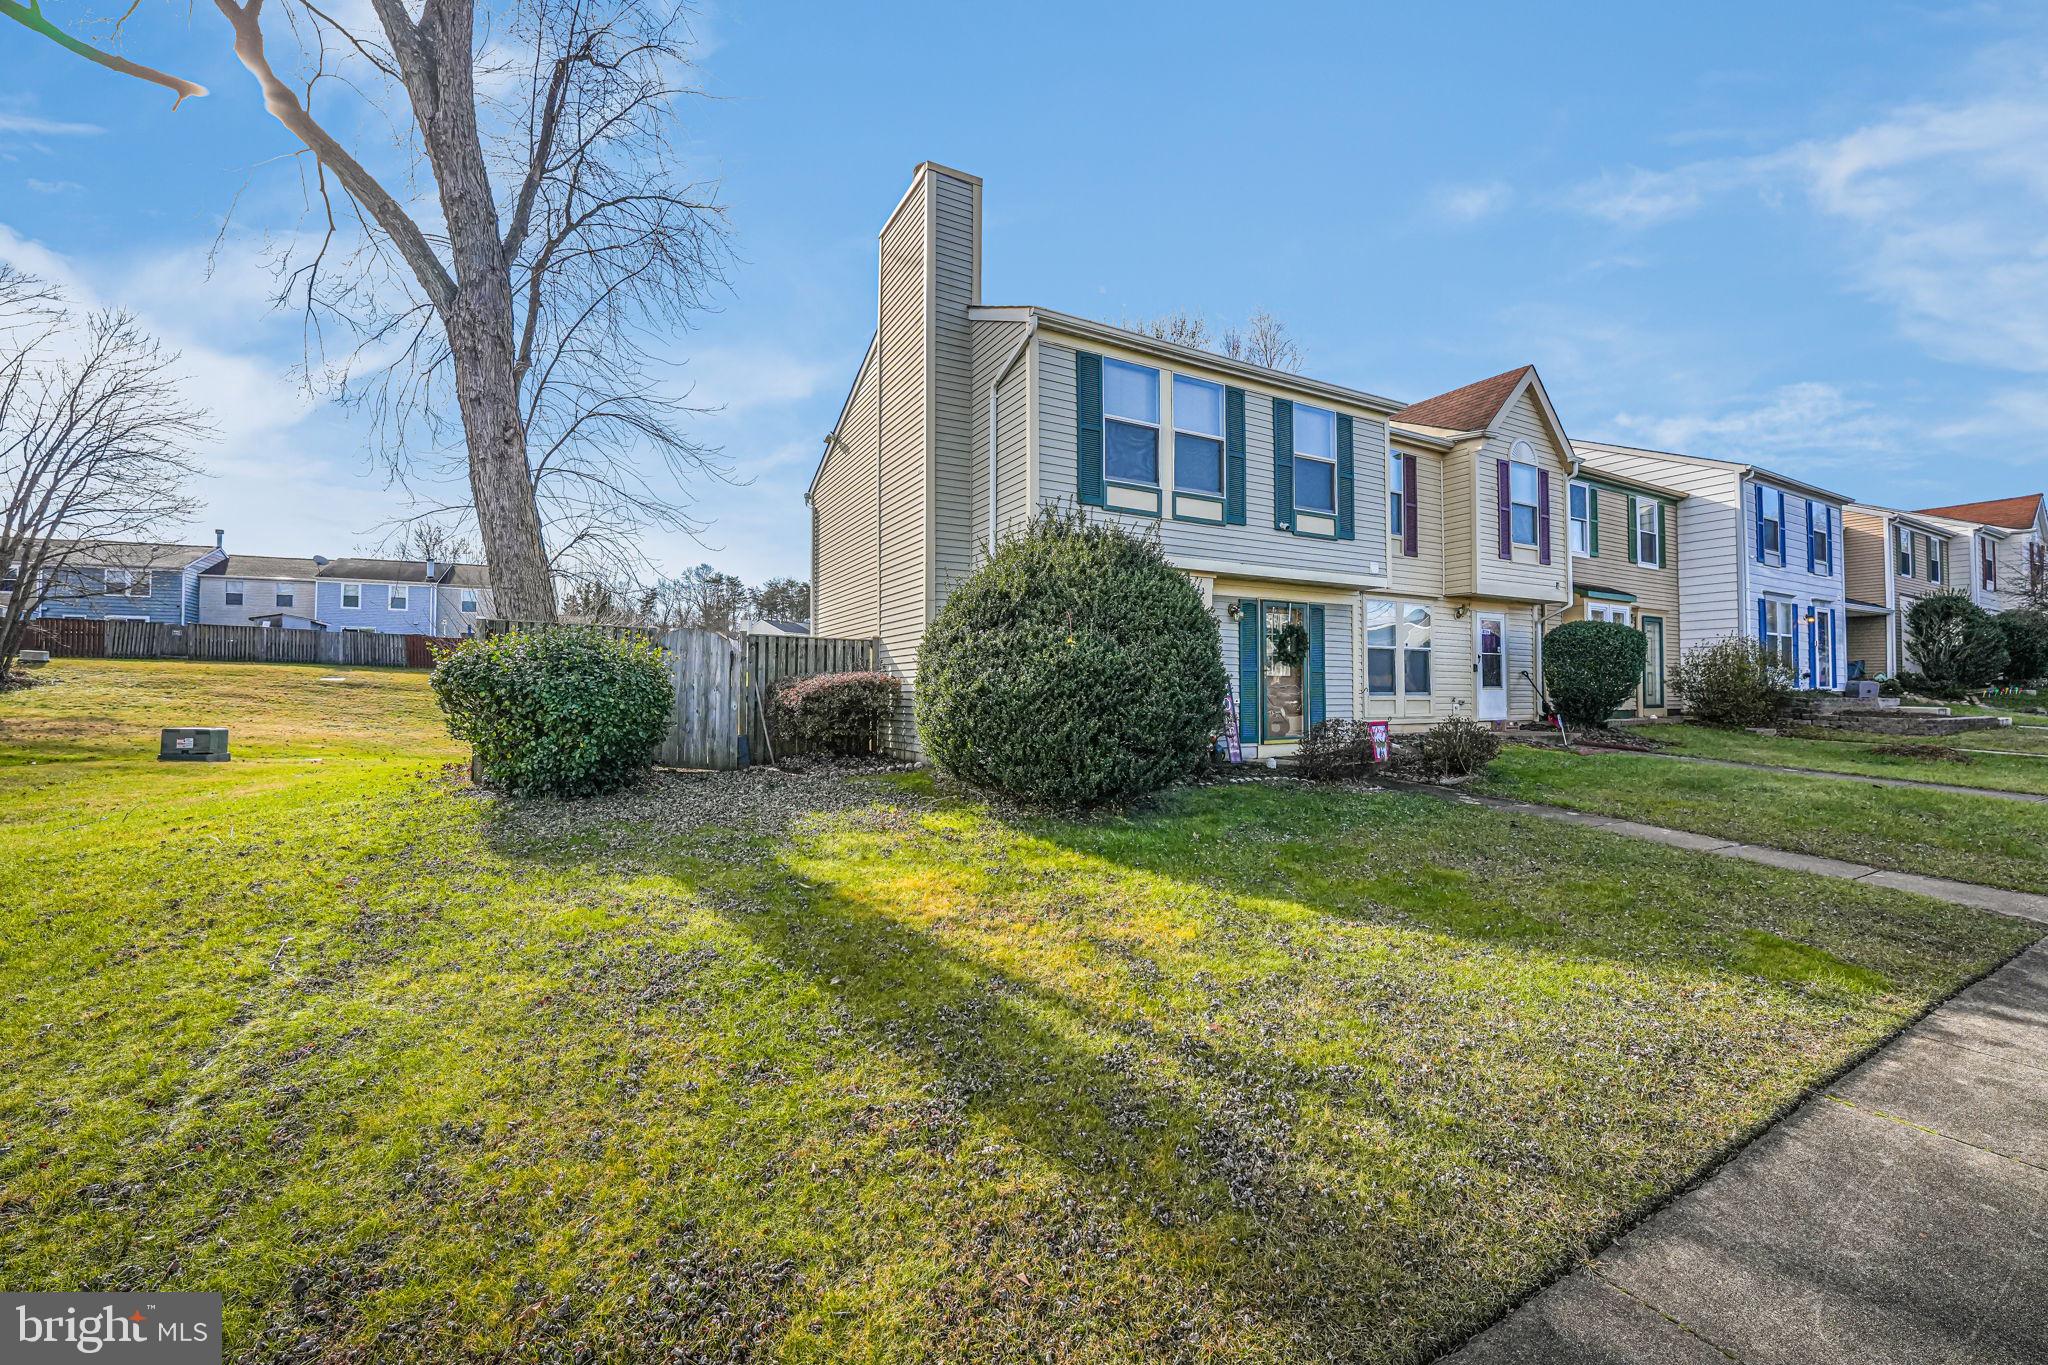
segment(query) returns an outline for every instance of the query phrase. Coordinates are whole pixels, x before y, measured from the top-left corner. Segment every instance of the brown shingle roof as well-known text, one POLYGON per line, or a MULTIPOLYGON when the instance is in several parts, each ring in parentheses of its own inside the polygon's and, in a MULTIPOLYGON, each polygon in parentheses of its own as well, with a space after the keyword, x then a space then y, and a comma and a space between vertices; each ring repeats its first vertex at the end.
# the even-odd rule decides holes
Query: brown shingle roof
POLYGON ((2037 521, 2043 494, 2038 493, 2027 495, 1929 508, 1917 509, 1923 514, 2020 530, 2031 529, 2037 521))
POLYGON ((1524 376, 1534 367, 1526 365, 1418 402, 1400 410, 1395 419, 1398 423, 1464 431, 1477 430, 1488 426, 1497 415, 1524 376))

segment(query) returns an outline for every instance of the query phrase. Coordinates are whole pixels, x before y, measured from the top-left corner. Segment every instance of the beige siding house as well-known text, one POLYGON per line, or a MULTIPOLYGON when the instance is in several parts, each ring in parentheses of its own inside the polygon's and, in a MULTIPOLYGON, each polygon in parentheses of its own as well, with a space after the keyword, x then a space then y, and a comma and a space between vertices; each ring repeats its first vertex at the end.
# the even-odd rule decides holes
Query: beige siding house
POLYGON ((2048 505, 2040 493, 2014 497, 1924 509, 1914 515, 1940 524, 1955 534, 1958 557, 1956 587, 1968 589, 1973 601, 1992 613, 2017 608, 2048 587, 2048 505))
POLYGON ((1534 717, 1542 624, 1573 602, 1565 507, 1573 450, 1531 366, 1410 406, 1365 391, 1244 363, 1047 309, 981 303, 981 182, 973 175, 923 163, 880 234, 876 330, 810 486, 816 632, 880 636, 882 665, 909 684, 891 747, 910 757, 918 752, 910 708, 920 636, 950 591, 998 541, 1043 507, 1063 504, 1153 535, 1212 605, 1247 757, 1287 754, 1316 720, 1370 715, 1417 727, 1458 712, 1500 722, 1534 717), (1272 645, 1289 625, 1307 633, 1308 659, 1282 665, 1272 645))
POLYGON ((1860 503, 1844 510, 1844 544, 1847 566, 1848 658, 1851 678, 1875 679, 1918 667, 1910 657, 1908 619, 1912 605, 1926 595, 1959 589, 1957 561, 1958 536, 1936 519, 1860 503))
POLYGON ((1668 682, 1679 658, 1681 634, 1678 546, 1679 507, 1686 495, 1653 483, 1612 474, 1596 474, 1583 467, 1568 492, 1567 529, 1573 560, 1573 600, 1562 621, 1605 620, 1634 626, 1647 636, 1644 676, 1631 708, 1638 715, 1665 715, 1674 702, 1668 682))

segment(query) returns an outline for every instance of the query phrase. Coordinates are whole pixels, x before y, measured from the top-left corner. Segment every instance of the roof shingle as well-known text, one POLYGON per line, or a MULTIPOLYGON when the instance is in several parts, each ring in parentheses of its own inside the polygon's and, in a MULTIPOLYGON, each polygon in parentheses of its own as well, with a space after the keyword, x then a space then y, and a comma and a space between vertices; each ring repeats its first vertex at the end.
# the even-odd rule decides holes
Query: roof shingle
POLYGON ((1396 421, 1408 425, 1426 426, 1458 431, 1470 431, 1485 428, 1493 421, 1523 378, 1534 366, 1524 365, 1510 371, 1475 382, 1408 406, 1396 413, 1396 421))
POLYGON ((2019 530, 2031 529, 2035 525, 2041 509, 2042 493, 1937 507, 1917 509, 1922 514, 2019 530))

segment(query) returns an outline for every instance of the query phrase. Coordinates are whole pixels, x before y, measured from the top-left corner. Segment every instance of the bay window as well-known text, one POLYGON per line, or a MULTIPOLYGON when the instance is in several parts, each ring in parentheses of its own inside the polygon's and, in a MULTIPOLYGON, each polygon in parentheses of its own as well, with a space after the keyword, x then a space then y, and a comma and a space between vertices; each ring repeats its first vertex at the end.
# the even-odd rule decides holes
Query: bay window
POLYGON ((1218 496, 1224 493, 1224 390, 1220 385, 1176 375, 1173 380, 1172 403, 1174 484, 1178 490, 1218 496))
POLYGON ((1159 370, 1111 358, 1103 359, 1104 474, 1112 482, 1157 486, 1160 418, 1159 370))
POLYGON ((1325 515, 1336 514, 1336 425, 1334 412, 1299 403, 1293 405, 1293 496, 1295 509, 1325 515))

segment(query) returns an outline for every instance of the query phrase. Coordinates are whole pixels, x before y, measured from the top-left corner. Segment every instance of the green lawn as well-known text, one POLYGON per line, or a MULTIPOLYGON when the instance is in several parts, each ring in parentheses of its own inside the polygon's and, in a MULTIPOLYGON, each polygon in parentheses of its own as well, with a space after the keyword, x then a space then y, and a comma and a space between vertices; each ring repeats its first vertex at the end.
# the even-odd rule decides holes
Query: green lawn
POLYGON ((2033 937, 2029 927, 1927 900, 1728 862, 1424 798, 1249 782, 1181 792, 1128 819, 1015 819, 935 789, 924 775, 659 777, 632 794, 575 807, 491 802, 463 787, 420 675, 276 667, 75 663, 52 667, 58 684, 0 699, 0 1282, 12 1288, 217 1288, 226 1294, 228 1358, 447 1362, 496 1360, 1415 1360, 1469 1332, 1863 1050, 2033 937), (231 724, 239 757, 229 765, 157 765, 153 728, 164 721, 231 724))
POLYGON ((1914 749, 1929 750, 1950 747, 2012 747, 2012 755, 1970 754, 1964 762, 1876 752, 1877 747, 1905 747, 1900 737, 1857 735, 1847 731, 1829 732, 1842 738, 1772 737, 1699 725, 1667 724, 1639 732, 1670 746, 1673 753, 1749 763, 1809 768, 1854 775, 1877 776, 2048 795, 2048 760, 2025 756, 2036 751, 2048 755, 2048 743, 2023 731, 2017 743, 2009 739, 2011 730, 1973 732, 1950 738, 1911 742, 1914 749), (1994 743, 1980 746, 1979 739, 1990 739, 1994 743))
POLYGON ((1583 754, 1511 744, 1474 789, 1485 794, 1621 817, 1747 842, 1911 872, 2027 891, 2048 892, 2048 806, 1959 793, 1879 786, 1849 780, 1690 764, 1660 756, 1618 752, 1583 754))

